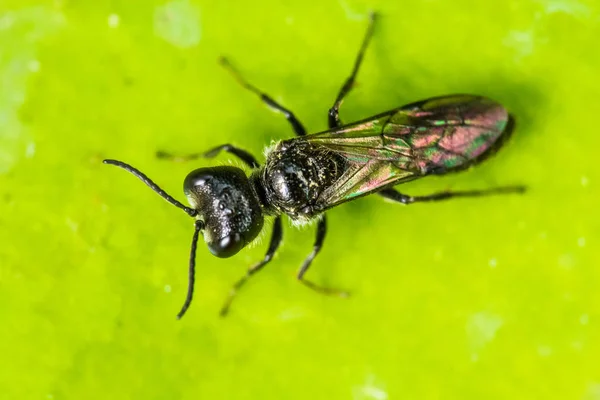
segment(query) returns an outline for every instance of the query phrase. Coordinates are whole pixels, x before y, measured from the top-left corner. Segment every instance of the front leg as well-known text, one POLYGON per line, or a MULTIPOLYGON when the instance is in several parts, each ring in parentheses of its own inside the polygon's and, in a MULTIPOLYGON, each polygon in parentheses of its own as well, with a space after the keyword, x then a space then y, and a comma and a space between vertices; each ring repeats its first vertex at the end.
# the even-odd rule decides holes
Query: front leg
POLYGON ((248 269, 246 274, 234 284, 228 296, 225 301, 220 313, 222 317, 226 316, 230 308, 232 302, 237 293, 250 277, 262 269, 267 264, 271 261, 281 242, 282 236, 282 228, 281 217, 277 216, 275 219, 269 246, 267 252, 262 260, 248 269))
POLYGON ((225 151, 237 157, 247 165, 252 168, 258 168, 259 164, 255 157, 251 154, 244 150, 229 144, 224 144, 202 153, 193 153, 185 155, 176 155, 162 151, 158 151, 155 155, 159 158, 174 161, 189 161, 201 158, 213 158, 218 155, 221 151, 225 151))

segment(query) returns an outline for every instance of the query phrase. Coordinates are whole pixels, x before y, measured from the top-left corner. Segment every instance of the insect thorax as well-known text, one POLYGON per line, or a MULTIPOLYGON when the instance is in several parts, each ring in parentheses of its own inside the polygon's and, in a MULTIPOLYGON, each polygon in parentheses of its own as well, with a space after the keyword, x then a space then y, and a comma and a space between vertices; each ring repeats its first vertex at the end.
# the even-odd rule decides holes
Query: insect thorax
POLYGON ((300 138, 279 142, 269 153, 264 167, 257 171, 252 179, 260 189, 266 212, 278 214, 286 214, 300 222, 312 218, 328 207, 320 197, 321 193, 342 175, 346 167, 344 158, 321 147, 307 142, 300 138))

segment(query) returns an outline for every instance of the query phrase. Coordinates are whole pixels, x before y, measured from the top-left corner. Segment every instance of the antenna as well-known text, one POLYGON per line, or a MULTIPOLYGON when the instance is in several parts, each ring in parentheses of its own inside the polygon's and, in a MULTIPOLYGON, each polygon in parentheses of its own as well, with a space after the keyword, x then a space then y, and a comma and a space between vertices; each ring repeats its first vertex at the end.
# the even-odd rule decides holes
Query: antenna
POLYGON ((177 315, 177 319, 181 319, 186 312, 190 305, 192 301, 194 288, 195 276, 195 263, 197 244, 199 236, 200 231, 204 228, 204 223, 199 220, 195 220, 195 228, 192 241, 190 255, 189 263, 188 282, 188 289, 186 299, 180 311, 177 315))
POLYGON ((197 210, 191 208, 186 206, 168 194, 162 189, 143 173, 137 169, 130 165, 121 161, 110 159, 106 159, 102 161, 105 164, 113 165, 121 168, 129 172, 138 178, 159 195, 171 204, 181 209, 186 212, 189 216, 194 217, 198 214, 197 210))

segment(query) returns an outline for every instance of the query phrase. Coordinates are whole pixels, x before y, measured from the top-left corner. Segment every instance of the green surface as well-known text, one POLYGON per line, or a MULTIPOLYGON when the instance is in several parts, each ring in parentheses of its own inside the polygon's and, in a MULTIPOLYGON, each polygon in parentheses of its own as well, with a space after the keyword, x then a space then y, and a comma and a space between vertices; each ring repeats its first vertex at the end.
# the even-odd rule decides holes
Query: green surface
POLYGON ((0 6, 0 385, 1 399, 465 399, 600 399, 600 314, 598 118, 600 114, 600 6, 596 0, 510 1, 305 1, 293 6, 278 0, 255 2, 203 1, 60 1, 4 0, 0 6), (372 196, 330 211, 329 239, 309 274, 315 281, 352 290, 349 300, 317 296, 294 280, 295 271, 311 248, 314 227, 299 231, 286 226, 284 246, 272 264, 246 286, 225 321, 216 316, 230 285, 265 252, 266 242, 231 259, 216 259, 200 246, 195 303, 181 322, 174 317, 184 299, 192 221, 125 172, 100 164, 103 157, 113 157, 133 163, 182 201, 181 182, 190 169, 227 160, 182 164, 156 160, 154 151, 194 152, 230 141, 259 154, 267 143, 292 135, 286 122, 241 88, 217 64, 218 55, 229 55, 251 81, 294 110, 311 132, 326 128, 326 112, 350 68, 365 28, 368 9, 380 10, 381 18, 355 89, 342 108, 342 119, 350 121, 429 96, 467 91, 499 100, 517 116, 517 129, 512 141, 494 159, 467 173, 406 184, 402 190, 410 194, 526 183, 528 194, 402 207, 372 196))

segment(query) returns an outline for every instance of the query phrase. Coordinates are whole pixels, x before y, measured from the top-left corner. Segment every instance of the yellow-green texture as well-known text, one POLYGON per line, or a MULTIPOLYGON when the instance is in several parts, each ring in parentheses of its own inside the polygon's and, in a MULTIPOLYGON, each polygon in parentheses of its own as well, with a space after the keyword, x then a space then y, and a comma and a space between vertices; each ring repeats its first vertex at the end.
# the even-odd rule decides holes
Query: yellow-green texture
POLYGON ((61 1, 3 0, 0 13, 0 399, 600 399, 600 304, 599 225, 600 6, 596 0, 422 1, 243 1, 61 1), (510 142, 495 157, 471 171, 440 178, 429 178, 401 186, 406 194, 518 184, 528 185, 527 194, 400 206, 371 196, 331 210, 326 245, 307 276, 319 283, 350 289, 351 299, 321 297, 296 282, 294 273, 312 247, 314 226, 298 231, 286 224, 284 244, 274 261, 242 290, 226 320, 216 315, 231 284, 264 254, 267 241, 230 259, 213 258, 202 243, 199 248, 195 302, 181 322, 174 318, 185 297, 192 220, 125 172, 100 163, 107 156, 135 164, 181 201, 183 176, 197 166, 227 163, 227 157, 184 164, 155 159, 155 151, 197 152, 228 141, 260 155, 265 144, 293 135, 286 121, 241 87, 216 63, 220 54, 229 56, 250 81, 296 112, 310 132, 326 128, 326 112, 351 67, 371 9, 381 14, 356 87, 342 106, 341 117, 348 122, 427 97, 458 92, 486 95, 501 102, 516 116, 517 128, 510 142))

